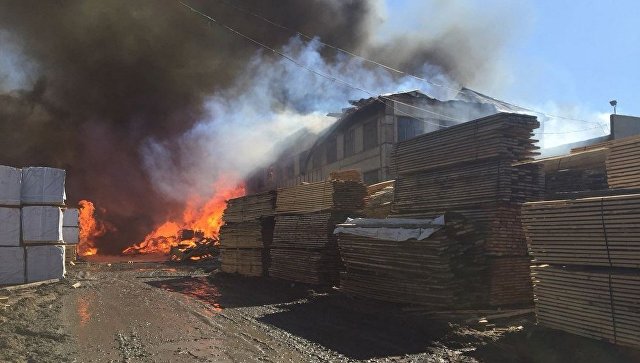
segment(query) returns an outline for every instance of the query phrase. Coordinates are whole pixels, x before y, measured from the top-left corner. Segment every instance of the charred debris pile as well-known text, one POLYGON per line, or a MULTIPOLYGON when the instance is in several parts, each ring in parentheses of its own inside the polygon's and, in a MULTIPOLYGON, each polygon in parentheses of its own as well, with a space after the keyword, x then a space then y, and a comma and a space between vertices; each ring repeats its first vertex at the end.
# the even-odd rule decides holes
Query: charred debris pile
POLYGON ((79 237, 78 209, 66 207, 65 181, 66 175, 65 170, 45 167, 28 167, 20 169, 7 166, 0 166, 0 285, 12 285, 59 279, 65 277, 65 256, 73 257, 79 237))

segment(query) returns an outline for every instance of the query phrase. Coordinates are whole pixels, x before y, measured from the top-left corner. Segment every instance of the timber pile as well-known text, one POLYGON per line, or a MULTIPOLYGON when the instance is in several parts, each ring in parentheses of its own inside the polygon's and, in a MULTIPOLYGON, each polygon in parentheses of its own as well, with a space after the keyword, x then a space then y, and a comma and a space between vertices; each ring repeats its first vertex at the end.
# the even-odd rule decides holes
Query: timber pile
POLYGON ((587 337, 636 348, 640 348, 640 312, 637 305, 640 300, 640 271, 636 269, 617 269, 574 268, 547 265, 532 268, 536 306, 535 310, 539 324, 587 337))
POLYGON ((640 194, 630 194, 567 200, 550 201, 524 204, 523 218, 530 250, 536 262, 544 265, 532 268, 536 309, 539 322, 544 325, 584 336, 600 339, 619 344, 640 347, 640 314, 637 303, 640 299, 640 227, 636 223, 640 213, 640 194))
POLYGON ((229 200, 223 216, 225 223, 221 228, 219 237, 220 241, 221 271, 229 273, 236 273, 247 276, 258 276, 267 275, 269 262, 269 250, 273 237, 275 202, 276 193, 272 192, 259 193, 229 200))
POLYGON ((334 284, 338 282, 338 273, 342 267, 335 237, 333 233, 336 224, 342 222, 349 216, 363 208, 367 190, 362 182, 332 180, 323 182, 299 185, 279 190, 276 205, 276 212, 273 242, 271 252, 270 276, 277 277, 288 280, 313 284, 334 284))
POLYGON ((317 212, 329 210, 335 210, 350 211, 361 210, 364 206, 364 199, 367 194, 366 186, 360 182, 352 181, 331 180, 298 185, 288 188, 279 189, 276 205, 276 214, 300 214, 317 212))
POLYGON ((526 115, 501 113, 450 127, 445 129, 425 134, 396 144, 392 153, 392 169, 397 175, 461 163, 466 163, 483 159, 497 159, 515 162, 529 160, 536 156, 538 147, 534 145, 535 140, 531 140, 532 131, 539 127, 539 123, 535 117, 526 115))
POLYGON ((471 205, 479 205, 496 202, 519 203, 533 199, 540 199, 544 194, 542 176, 537 165, 524 165, 517 167, 512 167, 511 162, 499 160, 468 163, 455 167, 401 175, 396 182, 396 191, 394 201, 394 209, 401 213, 438 209, 452 210, 471 205))
POLYGON ((489 290, 489 305, 494 306, 504 306, 524 304, 531 304, 533 297, 530 269, 531 262, 529 256, 508 256, 506 257, 490 257, 488 261, 489 290))
POLYGON ((337 242, 333 232, 336 224, 345 220, 346 215, 327 213, 316 213, 314 214, 292 215, 280 215, 276 216, 273 242, 271 252, 271 263, 269 271, 270 276, 300 282, 314 284, 332 284, 336 283, 341 264, 337 248, 337 242))
POLYGON ((260 218, 274 215, 275 209, 276 193, 272 191, 245 196, 228 200, 226 209, 225 209, 223 217, 224 221, 228 223, 234 223, 255 220, 260 218))
POLYGON ((640 215, 640 194, 625 195, 528 203, 523 206, 523 219, 531 254, 537 263, 640 268, 640 226, 637 222, 640 215))
POLYGON ((498 114, 417 137, 397 144, 393 152, 393 167, 397 175, 393 206, 393 217, 425 217, 448 212, 458 213, 476 223, 476 233, 484 242, 484 251, 488 266, 484 273, 484 289, 489 292, 481 303, 494 306, 530 303, 532 294, 528 271, 530 262, 527 257, 527 245, 521 222, 520 207, 525 201, 538 200, 544 197, 544 176, 541 165, 530 162, 538 149, 531 137, 539 124, 535 117, 515 114, 498 114))
MULTIPOLYGON (((412 239, 398 241, 385 237, 363 236, 350 231, 359 227, 348 224, 340 224, 338 241, 345 270, 341 275, 341 290, 348 294, 391 302, 423 305, 432 309, 472 307, 487 300, 486 282, 482 281, 485 265, 481 245, 473 225, 462 218, 450 218, 447 214, 444 226, 428 226, 429 220, 408 220, 416 226, 408 225, 404 227, 414 230, 423 230, 429 228, 441 228, 423 240, 412 239)), ((373 236, 377 228, 391 228, 401 234, 404 226, 392 227, 384 223, 376 228, 375 222, 385 223, 389 221, 370 219, 366 228, 374 230, 373 236)))
POLYGON ((620 140, 617 140, 610 144, 610 153, 606 163, 608 178, 608 183, 610 188, 640 188, 640 137, 633 137, 620 140))
POLYGON ((394 186, 395 180, 383 182, 367 186, 367 196, 365 199, 365 206, 363 211, 363 215, 369 218, 387 218, 391 213, 394 194, 394 186))

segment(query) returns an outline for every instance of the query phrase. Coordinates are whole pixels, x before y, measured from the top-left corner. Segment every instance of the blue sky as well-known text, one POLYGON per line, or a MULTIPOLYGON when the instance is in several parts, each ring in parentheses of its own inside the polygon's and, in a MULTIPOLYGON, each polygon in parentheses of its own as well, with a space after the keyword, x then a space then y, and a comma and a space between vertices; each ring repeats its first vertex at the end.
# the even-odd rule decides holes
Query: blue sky
MULTIPOLYGON (((516 33, 505 45, 503 54, 510 80, 504 88, 482 90, 508 101, 531 106, 546 107, 557 110, 574 107, 582 108, 584 114, 599 112, 610 113, 609 100, 618 99, 618 113, 640 116, 640 1, 634 0, 590 1, 546 0, 516 1, 512 2, 492 0, 482 2, 485 12, 514 13, 515 21, 503 30, 516 33)), ((427 0, 387 0, 388 16, 392 17, 408 5, 422 2, 427 0)), ((478 1, 459 1, 478 7, 478 1)))

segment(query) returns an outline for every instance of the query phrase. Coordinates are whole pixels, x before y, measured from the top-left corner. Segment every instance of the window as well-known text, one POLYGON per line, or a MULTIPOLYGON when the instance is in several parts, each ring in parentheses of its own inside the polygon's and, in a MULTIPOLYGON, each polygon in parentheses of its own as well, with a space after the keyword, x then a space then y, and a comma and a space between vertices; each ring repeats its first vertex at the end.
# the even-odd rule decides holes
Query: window
POLYGON ((363 180, 364 184, 369 185, 371 185, 379 182, 380 181, 379 176, 379 169, 375 169, 377 170, 374 170, 363 173, 363 180))
POLYGON ((399 116, 397 117, 398 125, 398 141, 403 141, 414 137, 420 135, 424 133, 424 123, 422 120, 409 117, 399 116))
POLYGON ((364 124, 363 129, 363 149, 366 150, 376 147, 378 144, 378 136, 377 119, 364 124))
POLYGON ((355 129, 350 129, 345 133, 344 138, 344 153, 345 157, 351 156, 355 154, 355 129))
POLYGON ((307 170, 307 158, 309 151, 305 151, 301 153, 298 155, 299 158, 298 162, 299 164, 300 175, 305 175, 307 170))
POLYGON ((322 157, 323 151, 321 147, 320 147, 313 150, 312 159, 312 169, 318 169, 322 167, 322 157))
POLYGON ((294 159, 291 159, 286 163, 285 168, 285 174, 287 179, 291 179, 295 177, 294 159))
POLYGON ((337 161, 337 138, 333 135, 327 142, 325 146, 326 148, 326 160, 328 164, 332 163, 337 161))

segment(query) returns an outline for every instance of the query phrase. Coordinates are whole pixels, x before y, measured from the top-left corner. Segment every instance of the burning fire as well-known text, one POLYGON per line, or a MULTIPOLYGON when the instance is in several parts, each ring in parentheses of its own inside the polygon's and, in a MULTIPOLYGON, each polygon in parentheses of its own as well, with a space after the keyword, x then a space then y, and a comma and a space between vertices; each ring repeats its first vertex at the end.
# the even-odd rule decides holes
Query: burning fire
POLYGON ((245 194, 244 184, 229 186, 227 181, 220 180, 214 184, 214 188, 217 192, 203 205, 197 196, 190 198, 179 220, 167 220, 146 236, 144 240, 124 250, 122 254, 150 253, 169 254, 172 247, 177 247, 180 243, 180 247, 189 247, 182 244, 188 244, 195 245, 195 241, 179 241, 177 237, 180 230, 187 229, 204 232, 204 236, 209 237, 217 237, 219 230, 223 223, 222 218, 223 213, 226 207, 226 200, 242 196, 245 194))
POLYGON ((97 220, 95 216, 95 207, 93 203, 87 200, 81 200, 79 203, 79 236, 80 238, 78 246, 78 254, 81 256, 88 256, 95 255, 98 251, 95 245, 95 240, 99 237, 103 236, 108 230, 107 226, 103 223, 97 220))

